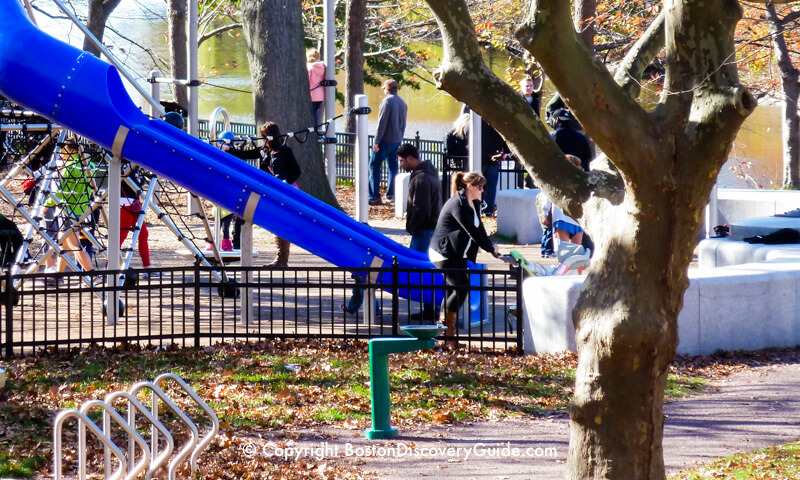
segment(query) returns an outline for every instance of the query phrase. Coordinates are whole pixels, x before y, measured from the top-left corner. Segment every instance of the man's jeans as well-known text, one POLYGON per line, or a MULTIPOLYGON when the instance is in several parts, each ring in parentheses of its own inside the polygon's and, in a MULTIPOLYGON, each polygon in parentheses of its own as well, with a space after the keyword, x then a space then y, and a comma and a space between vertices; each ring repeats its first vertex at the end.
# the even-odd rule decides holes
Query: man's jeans
POLYGON ((484 189, 483 201, 485 205, 482 213, 489 215, 494 213, 496 206, 495 204, 498 186, 500 167, 499 162, 492 162, 491 160, 483 165, 483 174, 486 179, 486 183, 484 189))
POLYGON ((411 239, 410 248, 422 252, 427 253, 430 245, 434 230, 421 230, 417 233, 412 235, 411 239))
POLYGON ((384 160, 386 160, 389 172, 389 178, 386 193, 387 198, 394 198, 394 186, 395 178, 398 172, 398 168, 397 151, 400 145, 399 143, 392 143, 380 142, 378 145, 378 152, 373 151, 369 163, 369 200, 381 199, 380 190, 380 186, 381 172, 384 160))

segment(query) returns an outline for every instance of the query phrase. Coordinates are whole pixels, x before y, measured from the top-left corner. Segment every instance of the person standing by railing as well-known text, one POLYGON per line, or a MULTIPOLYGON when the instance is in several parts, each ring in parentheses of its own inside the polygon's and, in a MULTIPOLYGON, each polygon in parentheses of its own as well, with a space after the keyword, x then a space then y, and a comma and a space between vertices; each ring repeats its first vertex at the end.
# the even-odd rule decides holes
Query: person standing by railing
POLYGON ((311 49, 307 51, 307 67, 311 97, 313 118, 315 128, 318 124, 318 117, 319 111, 325 100, 325 89, 322 85, 325 75, 326 67, 324 63, 320 61, 320 53, 315 49, 311 49))
POLYGON ((458 311, 469 293, 470 285, 467 271, 468 261, 475 262, 479 248, 491 253, 495 256, 499 256, 498 247, 492 243, 487 234, 480 218, 480 200, 487 180, 476 172, 457 172, 453 179, 451 198, 446 202, 440 213, 428 253, 430 259, 438 269, 454 269, 444 274, 446 288, 444 323, 447 329, 446 334, 451 337, 455 335, 455 328, 458 311))
POLYGON ((407 105, 398 95, 398 84, 396 80, 390 79, 383 82, 383 89, 385 96, 379 107, 378 124, 373 143, 373 153, 369 162, 370 171, 369 178, 369 205, 382 205, 380 186, 380 180, 382 167, 385 159, 389 171, 389 175, 385 198, 390 202, 394 200, 394 182, 398 171, 397 150, 403 139, 406 125, 407 111, 407 105))

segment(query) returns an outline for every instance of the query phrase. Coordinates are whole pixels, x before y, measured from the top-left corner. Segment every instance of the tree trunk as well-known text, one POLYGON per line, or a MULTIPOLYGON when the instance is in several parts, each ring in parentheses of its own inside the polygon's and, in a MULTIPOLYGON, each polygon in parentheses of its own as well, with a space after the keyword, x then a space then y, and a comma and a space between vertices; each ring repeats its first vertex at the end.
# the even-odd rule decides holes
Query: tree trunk
MULTIPOLYGON (((188 43, 187 36, 188 4, 188 0, 168 0, 168 22, 171 69, 170 75, 175 79, 188 79, 188 43)), ((173 92, 175 101, 183 108, 188 110, 188 88, 184 85, 178 85, 172 84, 171 88, 173 92)))
POLYGON ((782 131, 783 147, 783 189, 800 189, 800 129, 800 118, 798 114, 798 97, 800 90, 798 83, 799 77, 798 72, 794 67, 784 37, 785 23, 779 18, 774 5, 766 5, 770 33, 773 39, 773 51, 779 70, 783 96, 783 127, 782 131))
MULTIPOLYGON (((346 7, 346 28, 344 44, 345 60, 345 111, 349 110, 355 106, 355 95, 364 94, 364 46, 366 31, 366 0, 350 0, 346 7)), ((356 132, 355 116, 347 115, 345 122, 345 128, 347 132, 356 132)))
MULTIPOLYGON (((589 173, 570 165, 523 99, 486 67, 464 0, 427 0, 440 26, 445 54, 434 76, 440 86, 486 119, 503 137, 545 194, 585 228, 595 241, 596 250, 573 315, 579 359, 571 413, 567 479, 665 479, 663 451, 663 397, 668 369, 678 346, 677 319, 688 283, 687 272, 700 227, 701 213, 740 126, 757 104, 751 93, 739 84, 735 61, 734 32, 742 11, 736 0, 673 0, 665 2, 663 26, 654 27, 630 51, 637 55, 653 55, 656 40, 666 49, 666 74, 663 98, 651 112, 646 110, 629 94, 637 89, 620 86, 603 65, 598 63, 574 30, 570 3, 563 0, 532 0, 529 17, 516 32, 517 40, 536 58, 586 130, 606 156, 595 160, 589 173)), ((647 61, 625 60, 623 77, 640 73, 647 61)))
POLYGON ((573 22, 578 35, 587 47, 590 52, 594 51, 595 24, 596 8, 596 0, 578 0, 574 2, 573 22))
MULTIPOLYGON (((87 28, 101 43, 103 38, 105 26, 109 16, 118 5, 121 0, 89 0, 88 5, 88 9, 87 28)), ((85 37, 82 49, 96 56, 100 57, 102 51, 90 40, 85 37)))
MULTIPOLYGON (((251 74, 255 119, 257 126, 269 121, 277 123, 283 133, 304 130, 313 124, 308 78, 306 69, 302 15, 302 3, 295 0, 242 0, 243 28, 251 74)), ((321 150, 315 135, 306 133, 286 140, 293 151, 303 172, 298 183, 302 190, 331 205, 339 206, 329 185, 321 150)))

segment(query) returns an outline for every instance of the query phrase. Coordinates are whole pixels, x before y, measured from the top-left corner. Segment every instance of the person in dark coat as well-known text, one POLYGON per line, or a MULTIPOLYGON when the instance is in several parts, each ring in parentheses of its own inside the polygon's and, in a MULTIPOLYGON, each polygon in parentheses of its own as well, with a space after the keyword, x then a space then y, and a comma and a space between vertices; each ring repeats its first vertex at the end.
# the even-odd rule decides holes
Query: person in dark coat
POLYGON ((550 135, 564 154, 573 155, 579 158, 581 162, 581 166, 587 173, 590 169, 590 163, 593 158, 591 147, 589 142, 585 135, 574 129, 572 122, 574 118, 568 109, 564 108, 555 111, 549 120, 551 127, 555 129, 550 135))
POLYGON ((500 163, 503 159, 503 155, 509 151, 501 135, 484 119, 482 119, 481 126, 481 152, 482 172, 486 181, 483 199, 484 203, 482 213, 487 216, 492 216, 495 212, 496 204, 495 204, 500 172, 500 163))
MULTIPOLYGON (((400 146, 397 152, 398 159, 401 167, 411 173, 409 181, 406 213, 406 231, 411 234, 410 248, 423 252, 427 252, 440 214, 442 201, 441 188, 438 171, 430 161, 420 161, 418 149, 413 145, 407 143, 400 146)), ((409 320, 435 320, 437 316, 436 309, 432 303, 424 303, 422 313, 409 315, 409 320)))
POLYGON ((465 271, 468 265, 467 261, 475 261, 479 248, 489 252, 495 256, 499 255, 497 247, 490 240, 481 221, 480 213, 480 199, 487 179, 475 172, 458 172, 454 175, 452 196, 444 205, 439 216, 428 253, 431 260, 438 269, 459 269, 459 272, 449 272, 444 274, 446 289, 444 320, 447 335, 452 337, 455 333, 456 318, 461 305, 467 297, 470 288, 468 275, 465 271))
MULTIPOLYGON (((243 150, 231 147, 222 148, 240 159, 260 159, 259 168, 294 187, 298 188, 297 182, 302 172, 291 148, 285 145, 285 138, 282 134, 278 125, 273 122, 267 122, 260 127, 260 135, 267 140, 263 149, 243 150)), ((266 265, 268 268, 288 266, 288 261, 290 254, 290 242, 275 235, 275 240, 277 251, 276 258, 270 263, 266 265)))

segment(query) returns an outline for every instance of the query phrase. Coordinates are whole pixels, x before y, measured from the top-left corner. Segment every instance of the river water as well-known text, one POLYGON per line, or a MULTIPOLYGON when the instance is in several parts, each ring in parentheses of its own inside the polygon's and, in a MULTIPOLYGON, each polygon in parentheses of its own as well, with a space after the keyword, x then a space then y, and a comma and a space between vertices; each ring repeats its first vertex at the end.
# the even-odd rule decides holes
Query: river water
MULTIPOLYGON (((201 118, 207 118, 217 106, 225 106, 234 122, 253 123, 251 85, 244 41, 241 31, 230 31, 204 42, 199 49, 199 76, 205 79, 205 85, 201 87, 199 110, 201 118)), ((780 186, 782 171, 781 120, 780 105, 759 105, 747 120, 737 136, 729 161, 720 173, 719 185, 724 188, 775 188, 780 186)), ((135 42, 151 51, 153 56, 168 59, 167 27, 164 20, 165 6, 163 0, 124 0, 111 17, 104 41, 116 57, 123 62, 132 74, 147 91, 149 87, 145 80, 152 64, 151 56, 132 44, 135 42)), ((418 131, 421 138, 441 141, 460 112, 460 103, 446 93, 422 81, 420 90, 401 88, 400 95, 409 106, 406 136, 412 138, 418 131)), ((42 29, 75 45, 82 45, 82 32, 65 20, 54 20, 39 14, 37 20, 42 29)), ((377 120, 377 108, 383 95, 380 89, 367 86, 366 90, 373 112, 369 119, 372 124, 377 120)), ((492 57, 492 67, 500 74, 505 67, 501 54, 492 57)), ((48 0, 40 0, 34 4, 49 12, 56 12, 55 8, 48 0)), ((169 99, 171 95, 167 87, 162 85, 162 99, 169 99)), ((145 105, 134 89, 130 89, 132 97, 141 105, 145 105)), ((547 83, 544 96, 545 102, 552 93, 552 87, 547 83)), ((79 11, 86 12, 85 1, 74 4, 79 11)), ((342 74, 337 76, 341 86, 345 85, 342 74)), ((342 105, 337 105, 337 114, 341 113, 342 105)))

